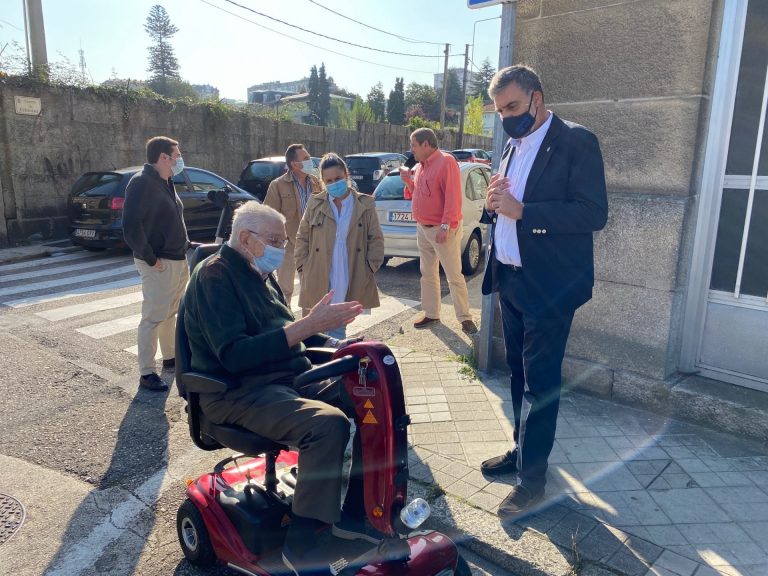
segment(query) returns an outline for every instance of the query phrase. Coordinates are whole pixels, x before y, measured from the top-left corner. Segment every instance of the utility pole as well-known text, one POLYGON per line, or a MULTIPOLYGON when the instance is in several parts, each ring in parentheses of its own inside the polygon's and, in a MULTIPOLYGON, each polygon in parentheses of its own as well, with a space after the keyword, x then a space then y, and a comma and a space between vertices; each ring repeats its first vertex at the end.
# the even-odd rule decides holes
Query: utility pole
POLYGON ((28 56, 34 73, 48 78, 48 66, 44 23, 41 0, 25 0, 25 12, 26 34, 28 49, 28 56))
POLYGON ((469 44, 465 44, 465 59, 463 75, 462 94, 462 103, 459 128, 456 145, 458 149, 463 147, 463 140, 466 109, 466 96, 468 80, 469 52, 469 44))
POLYGON ((446 107, 447 87, 448 61, 450 44, 446 43, 445 48, 444 55, 445 53, 444 66, 443 79, 442 92, 440 112, 440 129, 444 128, 445 112, 446 107))
MULTIPOLYGON (((491 294, 482 297, 480 330, 476 338, 476 355, 479 369, 485 371, 491 369, 493 338, 498 296, 497 294, 491 294)), ((513 65, 513 50, 517 3, 504 3, 502 9, 498 70, 513 65)), ((494 127, 493 150, 493 171, 498 170, 500 160, 506 138, 497 114, 494 127)), ((489 246, 491 228, 489 225, 486 230, 486 238, 485 247, 489 246)), ((488 252, 486 252, 486 267, 488 264, 488 252)))

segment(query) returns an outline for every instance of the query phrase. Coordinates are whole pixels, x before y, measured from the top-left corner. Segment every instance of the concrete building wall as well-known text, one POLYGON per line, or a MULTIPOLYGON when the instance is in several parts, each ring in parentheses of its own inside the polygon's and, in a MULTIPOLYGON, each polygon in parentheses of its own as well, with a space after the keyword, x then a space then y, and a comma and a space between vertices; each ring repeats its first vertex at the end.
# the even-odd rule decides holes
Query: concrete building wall
MULTIPOLYGON (((318 156, 328 151, 344 154, 369 151, 405 151, 409 145, 408 127, 383 124, 361 124, 357 131, 335 129, 283 122, 204 105, 192 106, 139 98, 135 93, 121 93, 30 85, 18 87, 7 81, 0 88, 0 246, 15 245, 35 235, 44 238, 57 238, 66 236, 66 199, 71 186, 79 175, 90 170, 102 170, 141 164, 145 161, 145 141, 154 135, 166 135, 179 140, 186 164, 211 170, 236 183, 243 166, 249 159, 282 154, 290 143, 304 142, 312 155, 318 156), (41 98, 42 110, 40 116, 26 116, 15 113, 14 95, 41 98)), ((469 147, 490 148, 490 139, 465 135, 465 144, 469 147)), ((455 149, 455 135, 447 131, 441 134, 441 147, 455 149)))
MULTIPOLYGON (((678 362, 682 306, 685 296, 690 247, 712 85, 712 72, 719 36, 722 0, 645 0, 618 3, 612 0, 518 0, 513 61, 530 64, 542 76, 546 105, 561 117, 585 125, 599 137, 605 162, 610 212, 607 227, 595 237, 596 282, 593 300, 576 312, 564 369, 566 379, 592 387, 609 395, 620 382, 639 381, 658 384, 674 377, 678 362)), ((502 343, 494 341, 494 363, 503 367, 502 343)))

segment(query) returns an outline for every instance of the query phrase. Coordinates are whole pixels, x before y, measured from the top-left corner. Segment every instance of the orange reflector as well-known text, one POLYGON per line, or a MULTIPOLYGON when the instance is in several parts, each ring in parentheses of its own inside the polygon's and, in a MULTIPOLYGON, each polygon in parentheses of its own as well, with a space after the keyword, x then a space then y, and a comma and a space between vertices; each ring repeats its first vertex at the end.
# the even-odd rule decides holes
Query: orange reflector
POLYGON ((366 409, 370 409, 374 408, 374 406, 371 401, 372 400, 368 399, 363 406, 366 409))
POLYGON ((362 423, 367 424, 378 424, 377 420, 371 411, 369 410, 363 419, 362 423))
POLYGON ((384 513, 382 508, 378 506, 377 506, 373 509, 372 513, 375 518, 379 518, 383 517, 384 513))
POLYGON ((187 479, 185 482, 187 487, 194 483, 194 480, 192 479, 187 479))

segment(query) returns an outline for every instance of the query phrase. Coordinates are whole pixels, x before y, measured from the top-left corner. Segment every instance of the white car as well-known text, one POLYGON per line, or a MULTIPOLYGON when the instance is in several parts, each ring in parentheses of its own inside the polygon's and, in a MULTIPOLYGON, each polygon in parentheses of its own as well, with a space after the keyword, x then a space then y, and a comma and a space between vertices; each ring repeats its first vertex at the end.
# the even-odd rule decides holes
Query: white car
MULTIPOLYGON (((373 194, 385 242, 385 262, 392 257, 418 258, 416 223, 413 219, 411 209, 411 201, 404 198, 404 185, 397 170, 390 172, 377 186, 373 194)), ((461 171, 463 228, 462 245, 462 272, 466 275, 473 275, 478 269, 481 259, 485 226, 479 222, 483 209, 491 174, 490 166, 477 163, 461 162, 459 166, 461 171)))

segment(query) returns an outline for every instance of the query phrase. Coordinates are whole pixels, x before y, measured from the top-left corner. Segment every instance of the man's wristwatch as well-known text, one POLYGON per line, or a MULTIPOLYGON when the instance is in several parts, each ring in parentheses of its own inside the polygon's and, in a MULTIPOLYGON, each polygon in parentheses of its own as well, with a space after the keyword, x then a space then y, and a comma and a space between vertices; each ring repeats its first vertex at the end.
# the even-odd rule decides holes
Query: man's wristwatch
POLYGON ((440 224, 440 229, 444 231, 448 231, 449 229, 449 224, 448 224, 442 223, 444 224, 440 224))

